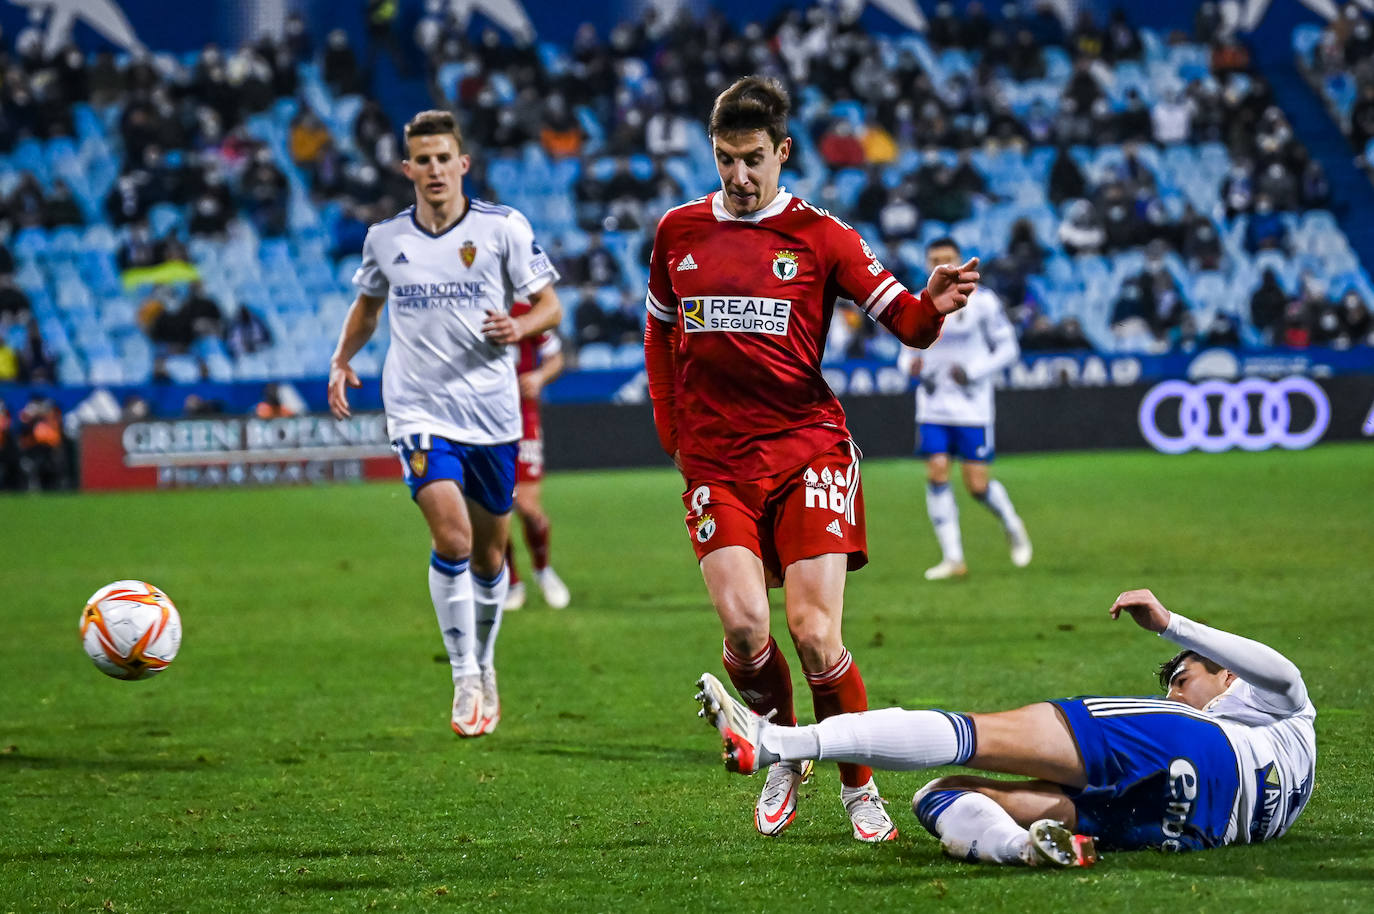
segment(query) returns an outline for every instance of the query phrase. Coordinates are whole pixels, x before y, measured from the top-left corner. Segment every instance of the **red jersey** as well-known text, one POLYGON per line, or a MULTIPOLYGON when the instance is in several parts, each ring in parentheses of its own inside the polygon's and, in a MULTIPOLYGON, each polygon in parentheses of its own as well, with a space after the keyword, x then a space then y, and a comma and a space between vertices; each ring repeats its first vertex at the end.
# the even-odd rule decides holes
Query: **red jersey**
POLYGON ((885 268, 854 229, 817 207, 780 189, 775 201, 756 213, 736 218, 725 209, 717 192, 669 211, 657 227, 650 267, 646 330, 646 364, 660 442, 668 454, 678 450, 687 479, 757 479, 798 465, 849 437, 842 408, 821 374, 821 360, 836 297, 847 297, 909 345, 926 347, 938 336, 943 320, 926 292, 915 297, 885 268))
MULTIPOLYGON (((561 342, 555 330, 548 330, 534 336, 523 339, 517 343, 516 366, 517 376, 534 370, 546 360, 561 351, 561 342)), ((522 439, 539 438, 539 399, 527 399, 522 396, 520 403, 522 418, 522 439)), ((518 317, 529 312, 533 308, 528 301, 515 300, 510 307, 510 316, 518 317)))

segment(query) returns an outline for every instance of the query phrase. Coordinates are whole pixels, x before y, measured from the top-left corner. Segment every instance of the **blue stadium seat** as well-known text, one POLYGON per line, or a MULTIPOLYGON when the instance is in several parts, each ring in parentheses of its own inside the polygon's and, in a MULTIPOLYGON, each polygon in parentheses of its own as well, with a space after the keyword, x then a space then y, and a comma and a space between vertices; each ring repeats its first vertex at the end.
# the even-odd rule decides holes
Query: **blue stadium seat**
POLYGON ((577 358, 578 367, 583 370, 608 370, 614 368, 614 350, 611 345, 604 343, 587 343, 578 349, 577 358))

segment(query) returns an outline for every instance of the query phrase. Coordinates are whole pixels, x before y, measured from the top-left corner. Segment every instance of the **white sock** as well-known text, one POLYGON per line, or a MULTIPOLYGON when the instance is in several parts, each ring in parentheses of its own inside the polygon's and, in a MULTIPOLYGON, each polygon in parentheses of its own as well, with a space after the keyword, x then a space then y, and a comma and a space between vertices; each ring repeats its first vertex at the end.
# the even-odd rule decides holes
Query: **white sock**
POLYGON ((949 483, 939 484, 928 483, 926 493, 927 510, 945 561, 960 563, 964 561, 959 523, 959 514, 952 487, 949 483))
POLYGON ((479 673, 476 655, 474 651, 476 628, 472 581, 467 558, 454 560, 432 553, 429 571, 429 589, 446 650, 449 656, 453 678, 456 684, 459 677, 479 673))
POLYGON ((998 517, 1004 528, 1009 529, 1017 517, 1014 507, 1004 486, 998 480, 990 480, 984 495, 980 500, 991 512, 998 517))
POLYGON ((809 759, 849 762, 890 770, 909 770, 964 763, 973 755, 976 747, 973 725, 967 716, 934 710, 887 709, 836 715, 809 727, 766 727, 761 741, 766 754, 790 761, 809 759))
POLYGON ((494 581, 472 574, 478 648, 478 663, 483 670, 493 667, 495 645, 509 588, 509 575, 504 564, 494 581))
POLYGON ((933 789, 928 785, 914 797, 913 806, 922 824, 940 839, 944 851, 952 857, 963 860, 1007 864, 1027 864, 1030 851, 1029 834, 993 799, 975 791, 952 789, 933 789))

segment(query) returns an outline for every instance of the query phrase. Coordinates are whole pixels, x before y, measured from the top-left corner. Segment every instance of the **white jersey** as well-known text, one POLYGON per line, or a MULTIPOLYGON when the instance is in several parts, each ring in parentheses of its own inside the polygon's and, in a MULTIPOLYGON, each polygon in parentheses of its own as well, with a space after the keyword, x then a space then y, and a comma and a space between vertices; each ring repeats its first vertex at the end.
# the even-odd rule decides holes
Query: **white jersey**
POLYGON ((916 396, 916 422, 965 426, 991 426, 994 418, 993 379, 997 371, 1013 363, 1020 356, 1014 328, 1006 317, 1000 299, 992 291, 979 287, 970 297, 965 307, 946 317, 940 337, 926 350, 903 349, 898 365, 908 373, 916 356, 923 360, 916 396), (956 383, 950 373, 954 365, 961 365, 968 379, 966 384, 956 383))
POLYGON ((363 247, 363 260, 352 280, 363 295, 388 298, 391 341, 383 369, 382 388, 390 439, 426 432, 466 444, 485 445, 514 442, 522 435, 515 365, 517 346, 492 345, 480 331, 488 311, 507 312, 515 298, 527 298, 558 278, 557 271, 535 240, 529 220, 512 208, 470 198, 465 214, 445 232, 435 236, 415 222, 414 206, 369 228, 363 247))
POLYGON ((1316 714, 1297 666, 1277 652, 1261 643, 1196 623, 1174 612, 1162 636, 1231 670, 1237 677, 1230 687, 1202 710, 1216 718, 1236 754, 1240 786, 1224 842, 1249 843, 1271 839, 1287 832, 1304 808, 1312 792, 1316 757, 1314 722, 1316 714))

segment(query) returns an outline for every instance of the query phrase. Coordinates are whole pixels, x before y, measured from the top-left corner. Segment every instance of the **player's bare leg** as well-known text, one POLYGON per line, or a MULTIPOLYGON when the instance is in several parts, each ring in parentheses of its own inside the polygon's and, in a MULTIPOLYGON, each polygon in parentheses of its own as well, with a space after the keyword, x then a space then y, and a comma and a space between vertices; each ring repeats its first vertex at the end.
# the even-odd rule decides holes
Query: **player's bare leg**
POLYGON ((478 661, 482 696, 481 733, 491 733, 500 721, 501 709, 494 665, 494 651, 508 590, 509 580, 505 566, 505 556, 508 543, 510 513, 492 514, 476 502, 469 500, 467 506, 472 526, 473 551, 472 556, 473 601, 475 613, 478 661))
POLYGON ((938 838, 947 854, 958 859, 996 863, 1054 867, 1087 866, 1097 861, 1094 839, 1076 834, 1077 810, 1058 784, 1041 780, 1007 781, 975 776, 949 776, 930 781, 913 797, 913 810, 925 828, 938 838))
MULTIPOLYGON (((843 597, 848 565, 848 554, 834 553, 795 561, 784 570, 784 588, 789 629, 812 692, 814 709, 818 721, 840 714, 867 710, 866 690, 857 666, 844 646, 841 632, 843 597)), ((850 816, 855 839, 867 842, 894 840, 898 834, 874 782, 872 770, 863 764, 840 764, 841 798, 850 816)))
POLYGON ((506 554, 506 563, 509 579, 507 598, 504 608, 506 611, 519 610, 524 606, 526 596, 524 583, 518 572, 512 542, 508 539, 506 554))
MULTIPOLYGON (((706 555, 701 562, 702 575, 724 630, 723 662, 729 676, 750 709, 785 726, 796 724, 789 667, 769 631, 769 608, 764 566, 760 558, 748 549, 738 545, 722 547, 706 555)), ((810 774, 812 761, 800 759, 771 766, 755 810, 755 827, 768 837, 780 834, 795 818, 798 790, 810 774)))
POLYGON ((970 494, 992 512, 1002 525, 1009 544, 1013 564, 1017 567, 1025 567, 1030 563, 1032 556, 1032 545, 1024 524, 1016 511, 1004 486, 995 479, 991 479, 987 463, 980 461, 964 461, 961 468, 965 485, 970 494))
POLYGON ((451 727, 461 736, 480 736, 482 722, 481 681, 476 645, 477 632, 471 564, 473 543, 472 522, 462 493, 455 480, 440 479, 423 486, 414 497, 430 529, 433 548, 429 572, 429 589, 451 668, 454 686, 454 697, 451 712, 451 727))
POLYGON ((547 605, 554 609, 564 609, 570 604, 570 594, 567 587, 551 566, 549 558, 549 547, 551 522, 542 506, 541 493, 541 484, 537 479, 516 484, 515 492, 515 508, 520 520, 533 567, 533 576, 539 585, 547 605))
POLYGON ((927 459, 927 479, 926 500, 929 517, 942 553, 942 561, 923 572, 926 580, 940 580, 964 576, 967 572, 962 545, 958 508, 949 479, 950 459, 946 454, 934 454, 927 459))

